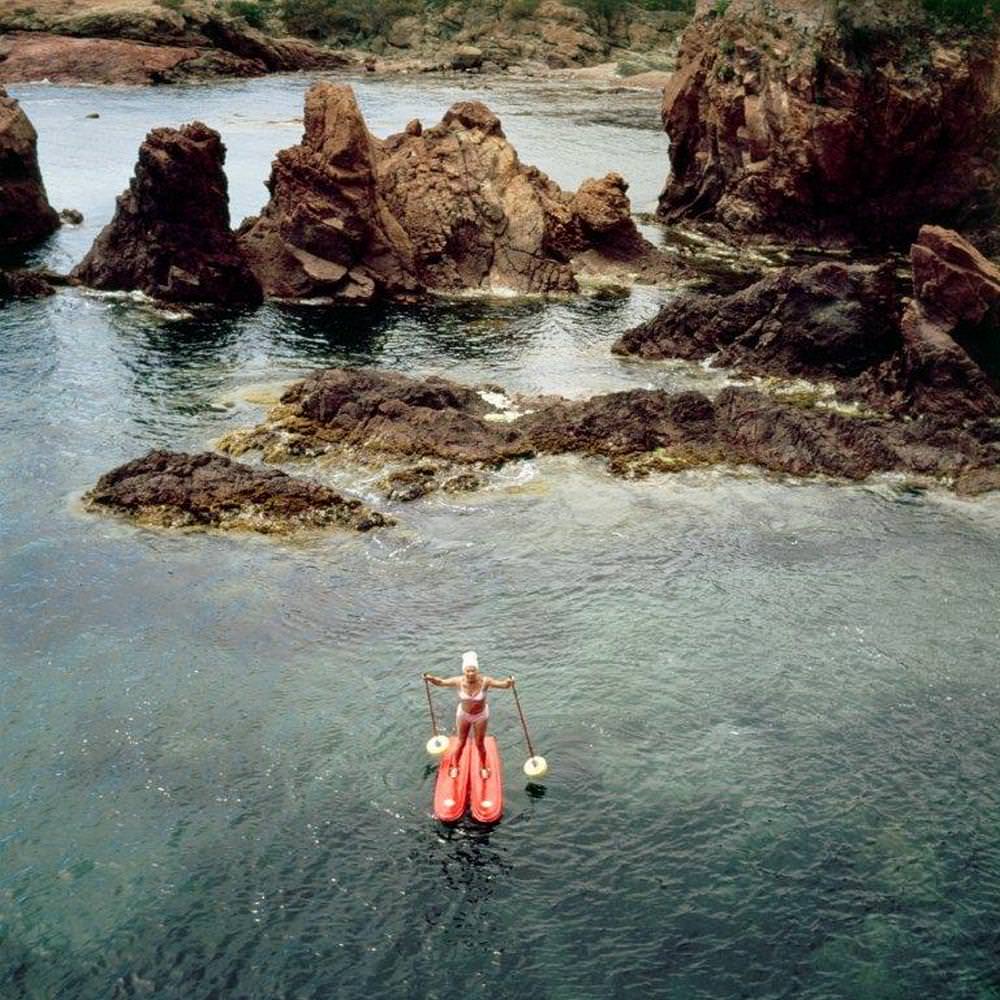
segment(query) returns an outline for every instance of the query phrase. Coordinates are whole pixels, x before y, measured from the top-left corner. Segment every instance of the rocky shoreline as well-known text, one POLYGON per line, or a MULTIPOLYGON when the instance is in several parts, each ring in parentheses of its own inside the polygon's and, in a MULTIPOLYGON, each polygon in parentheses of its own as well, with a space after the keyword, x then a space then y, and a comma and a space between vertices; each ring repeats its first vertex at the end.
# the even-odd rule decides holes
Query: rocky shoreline
POLYGON ((31 82, 149 85, 187 82, 222 77, 253 77, 275 72, 334 69, 356 64, 351 54, 325 48, 304 39, 271 37, 208 3, 182 4, 176 9, 154 3, 89 2, 82 4, 51 0, 37 0, 34 5, 10 6, 0 12, 0 83, 31 82))
MULTIPOLYGON (((113 219, 68 278, 23 272, 6 276, 0 295, 45 294, 54 278, 100 289, 140 291, 162 302, 252 308, 265 298, 364 305, 469 291, 568 295, 595 275, 623 284, 642 280, 676 290, 657 317, 624 334, 608 351, 648 362, 678 358, 711 364, 752 385, 729 385, 716 395, 635 390, 577 400, 511 397, 499 386, 470 386, 365 369, 321 371, 292 387, 259 427, 226 435, 218 449, 232 455, 258 453, 265 462, 347 459, 384 472, 379 489, 393 500, 481 488, 490 469, 536 455, 577 454, 604 459, 613 473, 630 476, 709 465, 752 465, 772 473, 858 480, 888 472, 937 481, 967 496, 1000 488, 1000 268, 975 246, 993 247, 1000 178, 988 125, 1000 121, 1000 46, 995 32, 976 35, 960 48, 954 28, 924 29, 929 57, 918 61, 895 27, 920 28, 903 0, 884 6, 868 29, 864 59, 831 0, 806 9, 794 0, 735 0, 724 8, 704 1, 684 38, 677 73, 663 98, 673 162, 658 210, 668 225, 707 229, 734 244, 791 240, 799 245, 864 248, 864 261, 821 251, 812 264, 761 270, 738 291, 724 290, 639 235, 620 175, 588 180, 571 193, 520 161, 492 110, 477 102, 459 102, 432 128, 416 120, 384 140, 370 134, 350 87, 324 80, 306 95, 303 142, 276 154, 262 211, 231 229, 222 138, 201 123, 150 132, 113 219), (876 137, 861 119, 891 97, 897 112, 876 137)), ((25 228, 28 243, 54 223, 37 167, 31 123, 7 100, 7 141, 20 159, 16 199, 43 228, 25 228)), ((203 467, 182 455, 169 467, 180 506, 195 504, 189 486, 203 467)), ((210 470, 241 497, 246 470, 232 462, 210 470)), ((226 524, 211 502, 190 517, 226 524)), ((136 515, 158 503, 108 503, 136 515)))
MULTIPOLYGON (((77 0, 38 0, 32 5, 12 6, 0 12, 0 83, 49 81, 64 84, 162 85, 226 77, 252 77, 278 72, 331 70, 346 67, 387 74, 454 72, 516 73, 537 76, 605 64, 603 76, 609 79, 661 73, 672 66, 677 40, 687 15, 632 8, 609 21, 600 32, 582 8, 555 0, 526 5, 507 11, 490 4, 430 5, 424 10, 389 17, 359 50, 349 29, 342 38, 335 31, 323 41, 293 36, 273 15, 270 32, 253 26, 230 5, 191 0, 160 4, 147 0, 77 0)), ((662 86, 655 76, 636 85, 662 86)))

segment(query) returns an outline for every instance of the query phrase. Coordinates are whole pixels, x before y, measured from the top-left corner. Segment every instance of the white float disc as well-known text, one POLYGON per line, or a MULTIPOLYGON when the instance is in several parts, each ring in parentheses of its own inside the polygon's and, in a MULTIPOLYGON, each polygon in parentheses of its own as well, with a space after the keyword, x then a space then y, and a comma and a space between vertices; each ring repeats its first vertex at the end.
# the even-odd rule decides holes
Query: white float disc
POLYGON ((449 746, 449 738, 445 735, 439 734, 430 738, 426 744, 426 749, 429 754, 434 757, 439 757, 445 753, 449 746))
POLYGON ((544 757, 539 756, 535 756, 528 759, 523 766, 523 770, 526 775, 531 778, 540 778, 545 776, 548 770, 548 766, 544 757))

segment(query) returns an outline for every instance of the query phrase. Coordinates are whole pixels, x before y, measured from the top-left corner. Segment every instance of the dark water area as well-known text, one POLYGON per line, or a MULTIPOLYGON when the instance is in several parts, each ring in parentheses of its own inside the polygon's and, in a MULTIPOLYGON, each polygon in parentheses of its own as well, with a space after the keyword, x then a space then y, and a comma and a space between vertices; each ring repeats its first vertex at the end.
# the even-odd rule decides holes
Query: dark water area
MULTIPOLYGON (((514 997, 819 998, 1000 998, 1000 624, 1000 503, 913 489, 894 478, 852 487, 727 470, 618 481, 598 463, 569 457, 516 464, 495 474, 483 492, 395 506, 376 495, 371 472, 320 466, 296 470, 350 489, 400 520, 397 528, 368 535, 316 534, 291 541, 209 533, 170 535, 80 513, 78 497, 102 472, 153 447, 202 449, 228 430, 255 422, 283 383, 321 365, 364 364, 576 397, 629 386, 718 386, 725 376, 693 365, 643 363, 611 357, 608 346, 624 329, 654 314, 665 292, 567 300, 473 299, 368 311, 270 305, 254 312, 191 317, 73 291, 0 309, 0 997, 514 997), (505 761, 506 814, 495 829, 443 828, 430 816, 433 779, 421 671, 457 672, 463 649, 476 648, 487 673, 516 674, 535 745, 551 764, 544 785, 529 785, 519 770, 527 754, 508 694, 493 692, 491 725, 505 761)), ((150 127, 201 118, 224 133, 235 220, 260 208, 273 151, 298 140, 304 78, 171 89, 12 87, 38 129, 43 169, 53 203, 83 210, 85 226, 63 229, 34 258, 65 269, 84 254, 129 178, 139 140, 150 127)), ((630 179, 636 210, 652 207, 666 168, 655 95, 602 93, 566 87, 360 80, 358 98, 376 135, 439 117, 453 100, 484 95, 520 152, 566 187, 614 168, 630 179)))

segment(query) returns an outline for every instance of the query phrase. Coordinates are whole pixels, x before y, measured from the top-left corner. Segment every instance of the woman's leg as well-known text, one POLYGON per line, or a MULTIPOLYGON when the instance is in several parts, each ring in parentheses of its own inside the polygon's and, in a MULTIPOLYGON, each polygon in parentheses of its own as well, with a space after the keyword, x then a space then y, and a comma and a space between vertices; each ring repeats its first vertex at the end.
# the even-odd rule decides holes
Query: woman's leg
POLYGON ((459 774, 459 768, 458 764, 461 758, 468 736, 471 724, 468 720, 458 719, 458 740, 455 754, 452 765, 449 769, 449 777, 453 778, 457 778, 459 774))
POLYGON ((490 773, 486 763, 486 758, 485 739, 488 722, 488 719, 483 721, 474 723, 474 736, 479 755, 480 765, 480 774, 483 779, 488 778, 490 773))

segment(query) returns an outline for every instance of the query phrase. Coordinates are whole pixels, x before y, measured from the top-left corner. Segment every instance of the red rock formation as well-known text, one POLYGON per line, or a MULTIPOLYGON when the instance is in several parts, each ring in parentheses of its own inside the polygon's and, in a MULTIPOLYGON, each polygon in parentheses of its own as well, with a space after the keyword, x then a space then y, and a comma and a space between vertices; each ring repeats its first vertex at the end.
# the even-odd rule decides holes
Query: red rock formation
POLYGON ((1000 415, 1000 372, 995 363, 1000 345, 1000 326, 996 313, 1000 297, 1000 270, 955 232, 932 226, 924 226, 911 250, 915 299, 907 302, 901 319, 902 348, 899 354, 872 376, 875 393, 882 391, 891 405, 955 420, 1000 415))
POLYGON ((585 184, 576 196, 568 195, 537 169, 522 165, 502 131, 499 119, 480 102, 461 102, 449 110, 440 124, 427 130, 415 121, 402 133, 382 141, 370 136, 350 87, 324 82, 313 85, 306 97, 303 143, 278 153, 268 185, 272 197, 260 216, 247 219, 239 229, 240 245, 267 294, 280 297, 329 297, 363 302, 383 297, 408 298, 428 292, 505 288, 523 292, 574 291, 574 257, 587 253, 578 270, 640 273, 645 277, 661 277, 675 268, 640 237, 630 217, 624 182, 615 175, 585 184))
POLYGON ((320 484, 295 478, 279 471, 255 469, 212 453, 188 454, 154 450, 103 475, 83 499, 91 510, 121 514, 142 523, 165 527, 206 527, 249 530, 265 533, 283 533, 304 528, 322 528, 336 525, 360 531, 393 524, 393 520, 365 507, 359 500, 345 497, 320 484))
POLYGON ((229 224, 227 181, 223 169, 225 149, 217 132, 196 121, 179 129, 161 128, 152 130, 141 145, 136 170, 129 188, 119 197, 115 214, 72 275, 84 284, 104 290, 139 290, 162 301, 195 303, 254 304, 261 300, 261 289, 241 257, 229 224))
POLYGON ((123 3, 119 8, 75 2, 48 5, 42 12, 27 4, 0 10, 0 81, 13 82, 45 79, 63 83, 91 83, 154 84, 221 76, 254 77, 270 72, 337 68, 351 63, 349 57, 299 38, 273 38, 211 7, 189 4, 176 11, 166 6, 123 3))
POLYGON ((441 459, 461 463, 496 464, 533 453, 530 444, 508 424, 485 419, 496 410, 474 390, 436 377, 418 381, 399 374, 365 369, 327 369, 291 386, 281 399, 282 429, 277 439, 267 426, 259 434, 238 432, 224 439, 220 447, 237 455, 254 448, 276 456, 275 448, 289 455, 318 454, 333 447, 359 450, 371 453, 441 459))
POLYGON ((654 319, 626 333, 613 347, 613 352, 653 359, 676 357, 699 360, 716 354, 715 364, 750 374, 770 374, 788 377, 849 378, 890 356, 899 346, 898 311, 893 265, 874 266, 827 261, 804 269, 787 268, 772 273, 746 289, 728 296, 692 292, 682 294, 667 304, 654 319))
POLYGON ((950 38, 921 22, 917 7, 900 0, 862 6, 825 0, 734 0, 726 5, 700 0, 698 14, 684 35, 678 69, 664 93, 663 122, 671 140, 671 174, 661 198, 659 213, 669 221, 698 219, 719 222, 740 233, 770 234, 805 242, 859 238, 874 241, 912 240, 921 222, 959 218, 997 197, 1000 173, 992 147, 1000 119, 1000 62, 996 40, 967 34, 950 38))
POLYGON ((58 216, 48 201, 37 159, 37 133, 16 100, 10 97, 0 87, 0 246, 14 247, 30 244, 50 234, 59 226, 58 216))
POLYGON ((712 356, 715 364, 746 374, 798 377, 833 382, 845 398, 863 400, 873 407, 897 414, 934 415, 953 422, 1000 414, 1000 373, 996 366, 998 327, 996 313, 1000 299, 1000 270, 955 232, 927 225, 911 250, 915 294, 913 300, 899 300, 892 262, 877 266, 826 262, 803 269, 787 268, 768 275, 745 290, 726 296, 687 291, 668 303, 654 319, 628 332, 612 347, 615 352, 653 359, 680 356, 694 361, 712 356))
POLYGON ((966 240, 954 232, 935 226, 922 226, 916 243, 911 248, 911 261, 915 295, 925 310, 956 327, 962 323, 979 324, 1000 299, 1000 268, 988 260, 966 240))
POLYGON ((41 33, 14 33, 0 39, 0 81, 11 82, 47 80, 52 83, 122 84, 137 85, 166 83, 201 77, 224 76, 249 77, 263 75, 268 70, 260 61, 246 59, 221 51, 174 45, 152 45, 127 39, 79 38, 41 33))
POLYGON ((722 463, 751 463, 773 471, 798 475, 821 473, 848 479, 863 479, 877 471, 901 470, 939 477, 963 477, 968 491, 1000 487, 1000 445, 993 427, 956 427, 931 417, 918 421, 852 417, 826 409, 801 407, 747 388, 726 387, 714 401, 701 393, 635 389, 571 401, 555 397, 510 400, 519 410, 500 411, 476 390, 438 378, 419 380, 384 371, 330 369, 318 372, 290 388, 262 426, 227 436, 221 446, 235 454, 259 450, 267 461, 348 451, 352 459, 375 465, 405 457, 422 463, 384 480, 386 491, 411 500, 449 482, 447 466, 494 466, 536 454, 576 453, 607 458, 613 471, 636 476, 646 471, 722 463))

